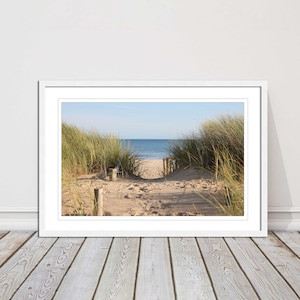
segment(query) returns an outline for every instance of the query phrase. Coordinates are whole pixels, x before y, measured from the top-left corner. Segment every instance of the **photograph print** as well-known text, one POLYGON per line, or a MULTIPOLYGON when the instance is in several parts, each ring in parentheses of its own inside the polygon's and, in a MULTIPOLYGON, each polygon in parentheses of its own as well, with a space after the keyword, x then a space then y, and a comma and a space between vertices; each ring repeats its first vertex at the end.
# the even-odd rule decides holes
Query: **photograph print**
POLYGON ((61 169, 60 178, 61 216, 148 216, 165 216, 169 217, 192 216, 202 217, 213 216, 244 216, 244 212, 245 130, 244 118, 246 106, 243 100, 216 99, 208 101, 187 99, 162 101, 134 100, 119 101, 118 99, 107 101, 103 100, 83 101, 79 99, 62 99, 60 103, 60 149, 61 169))

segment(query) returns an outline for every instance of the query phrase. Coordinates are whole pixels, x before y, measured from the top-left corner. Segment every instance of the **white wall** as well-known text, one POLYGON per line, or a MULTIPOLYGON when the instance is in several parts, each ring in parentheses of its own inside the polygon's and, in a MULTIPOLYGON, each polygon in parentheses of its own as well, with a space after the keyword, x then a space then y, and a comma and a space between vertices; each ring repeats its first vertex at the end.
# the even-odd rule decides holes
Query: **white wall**
POLYGON ((296 0, 212 0, 208 1, 194 0, 147 0, 104 0, 11 0, 2 5, 0 13, 0 83, 0 132, 1 136, 0 163, 0 228, 37 228, 38 194, 37 177, 37 163, 38 109, 37 80, 269 80, 269 215, 271 228, 300 229, 300 187, 298 171, 300 167, 298 130, 300 126, 299 110, 300 30, 300 2, 296 0))

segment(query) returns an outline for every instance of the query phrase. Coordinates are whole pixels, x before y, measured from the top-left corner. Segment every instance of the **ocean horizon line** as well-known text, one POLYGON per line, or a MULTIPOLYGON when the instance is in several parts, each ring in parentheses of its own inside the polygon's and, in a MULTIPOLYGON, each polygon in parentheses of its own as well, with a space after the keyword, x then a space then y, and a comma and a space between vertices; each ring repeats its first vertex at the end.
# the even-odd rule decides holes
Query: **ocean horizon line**
POLYGON ((126 144, 130 145, 131 149, 137 152, 141 155, 141 158, 147 160, 158 159, 162 159, 169 156, 169 152, 170 146, 175 140, 176 139, 147 139, 143 138, 145 139, 121 139, 120 141, 125 143, 126 144))

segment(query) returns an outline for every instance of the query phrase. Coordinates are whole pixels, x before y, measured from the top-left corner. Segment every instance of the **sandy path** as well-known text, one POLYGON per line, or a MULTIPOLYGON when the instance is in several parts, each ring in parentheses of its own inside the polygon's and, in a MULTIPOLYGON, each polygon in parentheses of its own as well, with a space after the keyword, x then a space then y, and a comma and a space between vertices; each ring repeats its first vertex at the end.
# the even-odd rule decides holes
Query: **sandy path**
POLYGON ((148 161, 143 161, 140 170, 140 177, 119 178, 115 181, 106 181, 97 178, 96 174, 83 176, 79 177, 72 187, 63 191, 63 215, 72 215, 76 214, 89 215, 93 215, 93 189, 102 187, 104 191, 104 207, 105 215, 112 216, 182 216, 186 215, 190 216, 201 215, 209 216, 222 215, 209 201, 213 201, 219 197, 220 186, 214 182, 209 174, 194 168, 180 169, 163 178, 163 165, 162 160, 150 160, 148 161))
POLYGON ((162 178, 163 176, 163 161, 158 159, 156 160, 142 160, 141 165, 139 169, 139 176, 144 179, 153 179, 162 178))

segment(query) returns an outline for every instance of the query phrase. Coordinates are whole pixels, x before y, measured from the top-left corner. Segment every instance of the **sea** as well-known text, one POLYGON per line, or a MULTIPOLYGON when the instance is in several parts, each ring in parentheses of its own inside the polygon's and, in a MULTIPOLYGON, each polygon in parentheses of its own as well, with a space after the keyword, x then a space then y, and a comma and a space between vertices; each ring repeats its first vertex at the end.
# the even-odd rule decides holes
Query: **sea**
POLYGON ((170 146, 174 140, 170 139, 126 139, 125 141, 124 139, 125 145, 130 145, 131 149, 135 152, 139 153, 142 159, 150 160, 161 159, 170 156, 168 150, 170 146))

